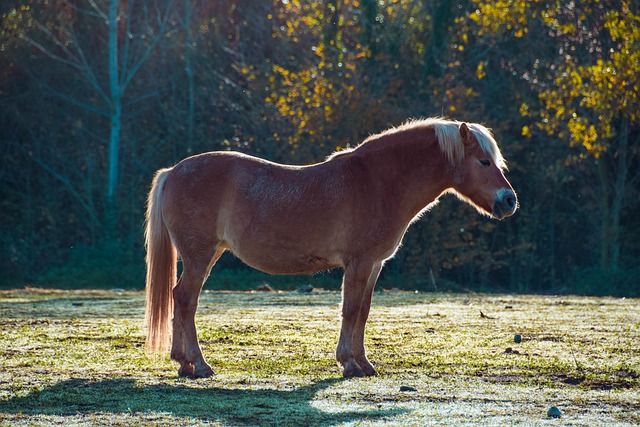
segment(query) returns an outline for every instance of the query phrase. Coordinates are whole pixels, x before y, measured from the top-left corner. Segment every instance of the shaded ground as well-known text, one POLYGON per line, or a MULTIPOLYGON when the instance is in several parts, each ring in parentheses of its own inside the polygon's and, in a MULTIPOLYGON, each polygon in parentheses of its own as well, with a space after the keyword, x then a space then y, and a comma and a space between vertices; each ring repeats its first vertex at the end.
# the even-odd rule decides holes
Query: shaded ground
POLYGON ((203 293, 197 319, 203 351, 217 374, 212 378, 194 381, 176 377, 177 367, 163 357, 151 357, 144 352, 144 300, 142 292, 74 291, 30 290, 0 292, 0 425, 254 425, 259 426, 404 425, 600 425, 627 426, 640 424, 640 300, 628 299, 536 296, 420 294, 393 291, 376 295, 367 333, 368 354, 381 373, 377 378, 342 380, 332 357, 338 334, 339 294, 330 292, 298 293, 203 293), (557 406, 563 414, 560 419, 546 417, 550 406, 557 406), (522 335, 521 343, 514 342, 514 334, 522 335))

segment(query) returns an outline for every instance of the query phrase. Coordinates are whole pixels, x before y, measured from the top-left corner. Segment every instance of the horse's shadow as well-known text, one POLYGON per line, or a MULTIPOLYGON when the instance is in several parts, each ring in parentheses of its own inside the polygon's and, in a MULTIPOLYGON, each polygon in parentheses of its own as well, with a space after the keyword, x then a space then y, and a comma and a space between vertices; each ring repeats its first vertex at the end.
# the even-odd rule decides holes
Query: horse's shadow
POLYGON ((91 412, 119 414, 143 413, 220 422, 225 425, 287 426, 292 425, 320 426, 366 419, 370 420, 391 417, 405 412, 401 410, 379 410, 337 411, 335 407, 325 412, 311 404, 317 393, 343 380, 331 379, 290 390, 229 388, 198 388, 187 382, 180 382, 173 385, 138 385, 134 379, 114 379, 95 381, 84 379, 70 379, 29 394, 0 402, 0 414, 45 415, 69 416, 91 412))

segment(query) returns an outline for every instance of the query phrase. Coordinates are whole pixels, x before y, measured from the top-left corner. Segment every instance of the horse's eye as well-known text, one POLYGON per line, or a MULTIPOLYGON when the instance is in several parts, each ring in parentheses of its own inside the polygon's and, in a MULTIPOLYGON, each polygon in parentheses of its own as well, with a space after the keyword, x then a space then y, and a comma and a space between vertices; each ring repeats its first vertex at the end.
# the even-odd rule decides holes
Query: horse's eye
POLYGON ((483 160, 480 160, 481 165, 484 167, 489 167, 491 163, 490 160, 486 159, 481 159, 483 160))

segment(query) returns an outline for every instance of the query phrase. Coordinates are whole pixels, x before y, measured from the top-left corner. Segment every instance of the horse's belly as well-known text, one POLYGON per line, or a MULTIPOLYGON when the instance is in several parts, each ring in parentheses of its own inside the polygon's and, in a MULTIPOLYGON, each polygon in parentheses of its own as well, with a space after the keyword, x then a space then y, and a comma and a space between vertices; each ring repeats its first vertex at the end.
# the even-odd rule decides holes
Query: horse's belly
POLYGON ((234 250, 234 248, 230 248, 233 253, 246 264, 258 270, 272 274, 308 274, 339 267, 341 263, 336 259, 332 259, 327 256, 322 256, 311 253, 304 253, 297 250, 281 248, 267 247, 256 250, 234 250))

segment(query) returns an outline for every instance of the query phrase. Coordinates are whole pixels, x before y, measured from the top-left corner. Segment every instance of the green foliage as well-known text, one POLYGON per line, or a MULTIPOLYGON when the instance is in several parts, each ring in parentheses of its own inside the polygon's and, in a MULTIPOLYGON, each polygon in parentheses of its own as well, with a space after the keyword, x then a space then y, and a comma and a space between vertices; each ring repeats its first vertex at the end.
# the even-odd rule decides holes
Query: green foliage
POLYGON ((569 283, 571 283, 571 292, 587 295, 618 296, 640 297, 640 269, 636 268, 622 269, 614 271, 597 268, 592 268, 588 269, 579 269, 575 271, 569 283))
MULTIPOLYGON (((145 0, 117 3, 121 36, 119 76, 128 76, 121 100, 119 179, 113 203, 107 199, 110 134, 115 113, 109 98, 108 35, 103 16, 110 2, 63 2, 12 0, 0 7, 0 141, 0 220, 1 280, 8 286, 39 280, 62 286, 142 287, 142 227, 146 196, 154 171, 197 153, 214 150, 238 150, 280 162, 306 164, 321 160, 336 149, 355 145, 371 134, 415 117, 444 115, 491 126, 510 166, 509 178, 519 195, 521 208, 516 216, 497 224, 448 197, 411 227, 402 248, 381 279, 403 283, 403 287, 432 288, 434 282, 451 289, 499 289, 538 293, 563 286, 578 289, 571 272, 597 267, 606 272, 629 270, 640 254, 637 222, 640 132, 638 93, 639 8, 631 1, 546 2, 474 0, 460 3, 399 0, 326 2, 303 0, 263 2, 175 2, 161 14, 145 0), (105 239, 122 243, 105 245, 105 239)), ((272 280, 232 263, 215 269, 209 286, 244 287, 272 280)), ((278 278, 284 288, 292 282, 278 278)))
POLYGON ((138 250, 123 250, 122 245, 116 242, 107 242, 97 246, 80 245, 69 250, 65 262, 61 264, 48 269, 42 274, 32 278, 33 282, 39 286, 49 286, 57 288, 74 289, 140 289, 144 287, 145 274, 144 267, 144 254, 138 250))
MULTIPOLYGON (((631 188, 638 178, 636 170, 639 162, 633 153, 638 150, 640 127, 638 96, 640 69, 637 45, 640 40, 640 22, 638 6, 635 2, 594 0, 567 4, 563 2, 491 1, 473 0, 477 8, 466 21, 468 31, 477 33, 480 39, 495 45, 504 55, 503 64, 513 75, 525 81, 536 96, 520 100, 520 115, 524 118, 520 133, 534 145, 547 139, 572 148, 563 152, 555 167, 548 170, 566 182, 576 179, 583 181, 582 192, 588 194, 592 200, 572 201, 575 208, 592 209, 590 221, 595 239, 600 268, 614 272, 620 265, 620 250, 625 233, 622 218, 636 206, 635 198, 629 196, 638 192, 631 188), (534 132, 534 128, 541 130, 544 137, 534 132)), ((483 73, 485 62, 480 62, 477 71, 483 73)))

